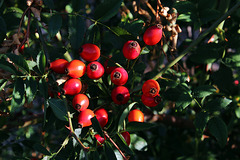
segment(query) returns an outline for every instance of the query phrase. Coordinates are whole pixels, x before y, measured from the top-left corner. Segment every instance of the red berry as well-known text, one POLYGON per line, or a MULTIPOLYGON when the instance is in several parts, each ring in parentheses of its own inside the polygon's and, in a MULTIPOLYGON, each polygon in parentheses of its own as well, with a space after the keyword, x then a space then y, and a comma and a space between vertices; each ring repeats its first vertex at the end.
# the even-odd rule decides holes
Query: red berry
POLYGON ((99 47, 94 44, 88 43, 83 45, 82 44, 80 51, 79 50, 79 55, 86 61, 93 61, 97 60, 100 56, 100 51, 99 47))
POLYGON ((86 68, 85 64, 82 61, 78 60, 72 60, 71 63, 70 61, 68 65, 67 65, 65 70, 67 74, 68 75, 73 78, 79 78, 83 76, 85 74, 86 68))
POLYGON ((104 68, 101 63, 100 63, 96 61, 92 62, 87 65, 87 76, 92 79, 98 79, 102 77, 104 73, 104 68))
MULTIPOLYGON (((118 67, 116 66, 108 66, 109 59, 106 59, 105 63, 104 61, 104 65, 105 73, 110 74, 111 74, 112 71, 116 68, 118 67)), ((107 56, 110 58, 111 58, 111 56, 107 56)))
POLYGON ((67 66, 69 62, 67 60, 63 59, 58 59, 50 63, 50 69, 51 69, 55 72, 60 74, 64 74, 65 72, 66 66, 67 66))
POLYGON ((130 139, 131 141, 129 132, 125 131, 123 132, 121 132, 121 134, 125 140, 128 146, 130 145, 130 139))
POLYGON ((125 58, 131 60, 136 59, 139 55, 141 51, 140 45, 139 45, 137 41, 130 40, 126 42, 123 47, 122 51, 125 58))
POLYGON ((144 115, 140 110, 136 109, 135 109, 131 111, 130 111, 128 115, 128 121, 131 122, 144 122, 144 115))
POLYGON ((91 118, 95 117, 94 116, 94 112, 93 111, 89 109, 84 109, 86 110, 81 111, 78 116, 78 124, 79 124, 81 128, 90 126, 92 125, 91 118))
MULTIPOLYGON (((25 47, 24 43, 21 47, 20 49, 19 47, 19 52, 22 53, 24 52, 25 47)), ((19 46, 20 46, 20 45, 19 44, 19 46)))
POLYGON ((102 128, 107 124, 108 120, 108 115, 107 111, 103 108, 100 108, 98 109, 94 112, 96 116, 96 117, 98 120, 100 124, 100 125, 102 128))
POLYGON ((111 93, 112 101, 113 99, 114 103, 121 105, 122 104, 126 104, 128 101, 130 97, 130 95, 129 91, 126 87, 122 86, 118 86, 114 88, 111 93))
POLYGON ((79 79, 75 79, 74 78, 67 80, 64 85, 62 89, 62 94, 69 95, 73 95, 77 94, 81 91, 82 87, 82 84, 80 80, 79 79))
POLYGON ((148 28, 144 33, 143 37, 143 41, 144 41, 146 45, 155 45, 161 40, 162 36, 162 27, 159 23, 158 25, 155 25, 148 28))
POLYGON ((144 95, 149 96, 155 97, 159 92, 160 90, 160 86, 159 84, 156 80, 150 79, 146 81, 145 81, 142 87, 142 91, 144 95))
POLYGON ((128 74, 126 70, 123 68, 119 67, 117 68, 116 68, 112 71, 111 76, 111 81, 116 85, 122 85, 126 84, 126 83, 128 79, 128 74))
POLYGON ((78 94, 76 95, 75 95, 72 101, 72 104, 75 110, 80 111, 82 111, 88 108, 89 104, 89 98, 84 94, 78 94))
POLYGON ((106 139, 105 135, 104 138, 99 135, 100 134, 95 134, 94 137, 95 137, 97 141, 97 145, 99 146, 103 146, 101 145, 104 144, 106 139))
POLYGON ((161 101, 161 98, 159 94, 158 93, 155 97, 149 96, 145 96, 147 95, 142 94, 141 99, 143 104, 149 107, 154 107, 158 105, 161 101))

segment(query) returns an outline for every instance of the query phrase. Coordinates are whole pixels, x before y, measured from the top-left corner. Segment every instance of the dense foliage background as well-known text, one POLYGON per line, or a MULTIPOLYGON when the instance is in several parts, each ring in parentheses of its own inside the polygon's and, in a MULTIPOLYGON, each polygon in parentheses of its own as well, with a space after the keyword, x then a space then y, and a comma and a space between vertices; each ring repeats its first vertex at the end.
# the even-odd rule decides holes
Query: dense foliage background
POLYGON ((240 159, 239 149, 240 139, 240 89, 239 85, 240 63, 240 2, 236 0, 193 0, 189 1, 151 0, 63 0, 0 0, 0 126, 0 159, 95 159, 122 159, 119 149, 128 159, 201 159, 205 160, 222 159, 240 159), (78 51, 84 43, 93 43, 101 48, 101 56, 98 61, 105 65, 105 69, 114 66, 122 66, 128 71, 129 77, 126 87, 130 90, 131 98, 127 104, 119 105, 113 103, 110 94, 114 86, 106 72, 100 80, 93 80, 84 75, 81 79, 84 85, 83 92, 91 99, 89 108, 94 109, 103 107, 109 112, 109 121, 103 131, 110 136, 102 147, 98 146, 93 136, 96 133, 103 134, 102 129, 98 127, 98 122, 93 120, 93 126, 79 129, 77 123, 77 118, 78 113, 71 105, 72 96, 61 96, 57 94, 68 77, 63 74, 56 74, 49 69, 49 63, 59 58, 69 60, 80 59, 78 51), (147 107, 141 101, 141 88, 144 82, 149 79, 156 79, 161 86, 160 95, 162 99, 161 103, 155 107, 147 107), (145 31, 148 27, 160 22, 163 26, 163 37, 157 45, 151 46, 146 46, 142 38, 145 31), (135 60, 126 60, 122 53, 122 46, 128 40, 137 40, 142 48, 141 55, 135 60), (132 108, 139 108, 145 114, 145 123, 129 123, 126 118, 128 113, 132 108), (129 147, 119 135, 123 131, 129 131, 131 135, 131 143, 129 147), (83 150, 83 145, 91 148, 83 150))

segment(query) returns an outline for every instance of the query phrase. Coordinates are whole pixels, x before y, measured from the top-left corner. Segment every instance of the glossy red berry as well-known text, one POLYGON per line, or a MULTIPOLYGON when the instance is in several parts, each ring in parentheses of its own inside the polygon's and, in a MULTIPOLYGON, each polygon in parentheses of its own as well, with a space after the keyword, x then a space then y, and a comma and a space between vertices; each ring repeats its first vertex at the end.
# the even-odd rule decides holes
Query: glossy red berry
MULTIPOLYGON (((24 52, 25 47, 24 43, 21 47, 20 49, 19 47, 19 52, 22 53, 24 52)), ((19 46, 20 46, 20 45, 19 44, 19 46)))
POLYGON ((95 117, 94 116, 94 112, 93 111, 89 109, 84 109, 86 110, 81 111, 78 116, 78 124, 79 124, 81 128, 90 126, 92 125, 91 118, 95 117))
POLYGON ((160 90, 160 86, 159 84, 156 80, 150 79, 146 81, 145 81, 142 87, 142 91, 144 95, 149 96, 155 97, 159 92, 160 90))
POLYGON ((97 109, 94 113, 95 114, 97 119, 98 119, 99 122, 101 127, 103 128, 108 122, 108 115, 107 111, 103 108, 101 108, 97 109))
POLYGON ((100 63, 96 61, 92 62, 87 65, 87 76, 91 79, 98 79, 102 77, 104 73, 104 68, 101 63, 100 63))
POLYGON ((65 72, 66 70, 67 75, 73 78, 79 78, 83 76, 85 74, 86 70, 86 66, 82 61, 78 60, 72 60, 66 67, 65 72))
POLYGON ((75 110, 80 111, 82 111, 88 108, 89 104, 89 98, 84 94, 78 94, 76 95, 75 95, 72 101, 72 104, 75 110))
POLYGON ((130 111, 128 115, 128 121, 131 122, 144 122, 144 114, 142 113, 143 112, 137 109, 133 109, 135 110, 130 111))
POLYGON ((148 28, 144 33, 143 37, 143 41, 144 41, 146 45, 155 45, 161 40, 162 36, 162 27, 159 23, 158 25, 155 25, 148 28))
POLYGON ((95 134, 94 137, 95 137, 97 141, 97 145, 99 146, 103 146, 101 145, 104 144, 106 139, 105 135, 104 138, 99 135, 100 134, 95 134))
POLYGON ((100 50, 98 46, 94 44, 88 43, 83 45, 82 45, 79 51, 79 55, 86 61, 93 61, 97 60, 100 56, 100 50))
POLYGON ((111 81, 116 85, 122 85, 126 84, 126 83, 128 79, 128 74, 126 70, 123 68, 119 67, 117 68, 116 68, 112 71, 111 76, 111 81))
POLYGON ((66 66, 67 66, 69 62, 67 60, 63 59, 58 59, 50 63, 50 69, 51 69, 55 72, 60 74, 64 74, 65 72, 66 66))
POLYGON ((121 105, 122 104, 126 104, 128 101, 130 97, 130 94, 128 89, 124 86, 118 86, 114 88, 111 93, 112 100, 113 100, 115 104, 117 104, 121 105))
POLYGON ((67 80, 64 85, 62 89, 62 94, 67 95, 73 95, 77 94, 81 91, 82 87, 82 84, 80 80, 79 79, 75 79, 74 78, 67 80))
POLYGON ((137 41, 130 40, 126 42, 123 47, 122 51, 125 58, 131 60, 136 59, 139 55, 141 51, 140 45, 139 45, 137 41))
POLYGON ((121 134, 125 140, 128 146, 130 145, 130 141, 131 141, 129 132, 125 131, 123 132, 121 132, 121 134))
POLYGON ((161 101, 161 98, 159 94, 158 93, 155 97, 149 96, 145 96, 147 95, 142 94, 141 99, 143 104, 149 107, 154 107, 158 105, 161 101))

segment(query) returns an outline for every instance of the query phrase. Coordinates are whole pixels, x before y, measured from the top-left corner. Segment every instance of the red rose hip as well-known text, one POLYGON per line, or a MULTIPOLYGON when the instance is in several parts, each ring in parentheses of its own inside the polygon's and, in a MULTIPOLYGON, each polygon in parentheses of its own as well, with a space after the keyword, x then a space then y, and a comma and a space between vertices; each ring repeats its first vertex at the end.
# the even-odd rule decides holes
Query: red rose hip
POLYGON ((95 134, 94 137, 95 137, 97 141, 97 145, 99 146, 103 146, 101 145, 104 144, 106 139, 105 135, 104 138, 99 135, 100 134, 95 134))
POLYGON ((161 98, 159 94, 158 93, 155 97, 149 96, 145 96, 147 95, 142 94, 141 99, 143 104, 149 107, 154 107, 158 105, 161 101, 161 98))
POLYGON ((104 73, 104 68, 101 63, 100 63, 96 61, 92 62, 87 65, 87 76, 91 79, 98 79, 102 77, 104 73))
POLYGON ((125 140, 128 146, 130 145, 130 141, 131 141, 129 132, 125 131, 123 132, 121 132, 121 134, 125 140))
POLYGON ((111 93, 112 100, 113 100, 115 104, 117 104, 121 105, 122 104, 126 104, 128 101, 130 97, 130 94, 128 89, 124 86, 118 86, 114 88, 111 93))
POLYGON ((155 45, 161 40, 162 36, 162 26, 159 24, 152 26, 147 29, 144 33, 143 37, 143 41, 144 41, 146 45, 155 45))
POLYGON ((66 66, 67 66, 69 62, 67 60, 63 59, 58 59, 50 63, 50 69, 57 73, 62 74, 66 73, 65 72, 66 66))
POLYGON ((72 101, 72 104, 75 110, 80 111, 82 111, 88 108, 89 104, 89 98, 84 94, 78 94, 76 95, 75 95, 72 101))
POLYGON ((87 44, 82 45, 79 51, 79 55, 86 61, 93 61, 97 60, 100 56, 100 50, 98 46, 94 44, 89 43, 85 43, 87 44))
POLYGON ((115 68, 111 73, 111 81, 116 85, 122 85, 126 84, 126 83, 128 79, 128 74, 126 70, 124 68, 118 67, 119 68, 115 68))
POLYGON ((142 113, 143 112, 137 109, 133 109, 135 110, 130 111, 128 115, 128 121, 131 122, 144 122, 144 114, 142 113))
POLYGON ((131 60, 136 59, 139 55, 141 51, 140 45, 139 45, 137 41, 130 40, 126 42, 123 47, 122 51, 125 58, 131 60))
POLYGON ((97 119, 98 119, 99 123, 102 128, 107 124, 108 120, 108 115, 107 111, 103 108, 101 108, 97 109, 94 113, 95 114, 97 119))
POLYGON ((81 128, 90 126, 92 125, 91 118, 95 117, 94 116, 94 112, 93 111, 89 109, 84 109, 86 110, 81 111, 78 116, 78 124, 79 124, 81 128))
POLYGON ((66 81, 62 89, 62 94, 67 95, 73 95, 77 94, 81 91, 82 87, 82 84, 80 80, 78 79, 73 79, 75 78, 71 79, 70 79, 66 81))
POLYGON ((82 61, 78 60, 72 60, 66 67, 65 72, 66 70, 67 75, 73 78, 78 78, 82 77, 85 73, 86 71, 86 67, 84 63, 82 61))
POLYGON ((160 86, 159 84, 156 80, 150 79, 146 81, 145 81, 142 87, 142 91, 144 95, 149 96, 155 97, 159 92, 160 90, 160 86))

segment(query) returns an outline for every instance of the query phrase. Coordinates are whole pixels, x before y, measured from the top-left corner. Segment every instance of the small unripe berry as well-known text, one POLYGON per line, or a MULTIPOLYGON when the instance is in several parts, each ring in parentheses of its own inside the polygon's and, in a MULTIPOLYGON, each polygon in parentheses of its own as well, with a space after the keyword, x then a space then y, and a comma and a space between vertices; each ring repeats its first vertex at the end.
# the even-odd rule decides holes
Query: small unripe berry
POLYGON ((65 72, 66 70, 67 75, 73 78, 79 78, 83 76, 85 74, 86 68, 85 64, 82 61, 78 60, 72 60, 66 67, 65 72))
POLYGON ((74 78, 67 80, 64 85, 62 89, 62 94, 67 95, 73 95, 77 94, 81 91, 82 87, 82 84, 80 80, 79 79, 75 79, 74 78))
POLYGON ((79 55, 86 61, 96 61, 100 56, 100 50, 98 46, 94 44, 88 43, 83 45, 82 45, 79 51, 79 55))
POLYGON ((159 23, 158 25, 155 25, 150 27, 144 32, 143 39, 146 45, 155 45, 161 40, 162 36, 162 27, 159 23))
POLYGON ((62 74, 66 73, 65 72, 66 66, 67 66, 69 62, 67 60, 63 59, 58 59, 50 63, 50 69, 57 73, 62 74))
POLYGON ((114 88, 111 93, 112 100, 113 100, 115 104, 117 104, 121 105, 122 104, 126 104, 128 101, 130 97, 130 94, 128 89, 124 86, 118 86, 114 88))
POLYGON ((78 124, 79 124, 81 128, 90 126, 92 125, 91 118, 95 117, 94 116, 94 112, 93 111, 89 109, 84 109, 86 110, 81 111, 78 116, 78 124))
POLYGON ((118 67, 119 68, 115 68, 111 73, 111 81, 116 85, 122 85, 126 84, 126 83, 128 79, 128 74, 126 70, 124 68, 118 67))
POLYGON ((137 41, 130 40, 126 42, 123 47, 122 51, 125 58, 131 60, 136 59, 139 55, 141 51, 140 45, 139 45, 137 41))
POLYGON ((101 63, 100 63, 96 61, 92 62, 87 65, 87 76, 91 79, 98 79, 102 77, 104 73, 104 68, 101 63))

